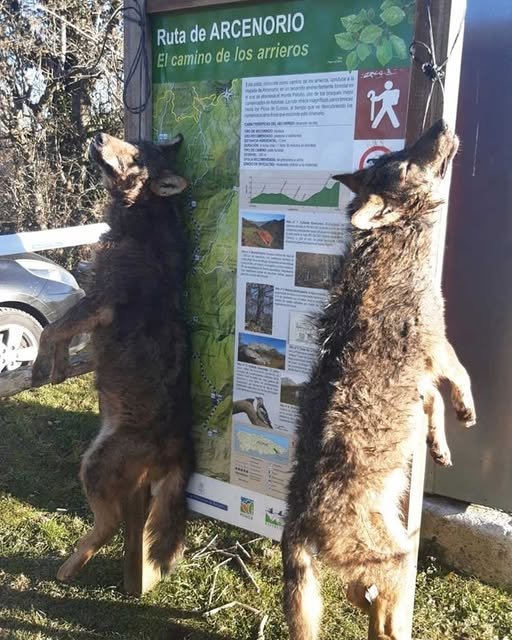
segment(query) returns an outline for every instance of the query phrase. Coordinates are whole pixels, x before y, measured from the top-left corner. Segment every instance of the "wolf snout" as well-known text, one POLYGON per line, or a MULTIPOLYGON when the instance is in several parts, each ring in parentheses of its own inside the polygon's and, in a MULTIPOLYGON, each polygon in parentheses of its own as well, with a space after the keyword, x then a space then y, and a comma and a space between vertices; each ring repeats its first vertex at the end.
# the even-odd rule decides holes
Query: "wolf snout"
POLYGON ((100 147, 107 143, 108 135, 102 132, 99 132, 94 136, 92 141, 95 146, 100 147))
POLYGON ((455 135, 450 128, 448 124, 445 119, 440 119, 433 124, 430 129, 425 135, 433 139, 446 138, 450 138, 455 135))
POLYGON ((449 130, 449 126, 447 122, 442 118, 441 119, 437 121, 437 128, 438 128, 440 132, 446 132, 449 130))

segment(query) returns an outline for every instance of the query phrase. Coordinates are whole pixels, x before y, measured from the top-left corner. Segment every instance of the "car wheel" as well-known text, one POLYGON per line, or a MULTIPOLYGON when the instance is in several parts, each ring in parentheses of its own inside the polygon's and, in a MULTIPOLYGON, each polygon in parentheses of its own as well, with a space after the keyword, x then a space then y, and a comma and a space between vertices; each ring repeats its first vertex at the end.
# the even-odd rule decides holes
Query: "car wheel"
POLYGON ((36 359, 40 337, 43 329, 42 325, 31 315, 18 309, 6 307, 0 307, 0 372, 15 370, 22 366, 30 365, 36 359))

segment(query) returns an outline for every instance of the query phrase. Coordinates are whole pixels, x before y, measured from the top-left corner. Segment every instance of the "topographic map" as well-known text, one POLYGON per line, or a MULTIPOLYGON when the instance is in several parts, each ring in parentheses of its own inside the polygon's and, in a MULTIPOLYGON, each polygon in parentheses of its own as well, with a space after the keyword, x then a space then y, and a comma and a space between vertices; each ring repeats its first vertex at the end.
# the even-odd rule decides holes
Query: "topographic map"
POLYGON ((244 455, 254 456, 273 463, 285 464, 289 464, 290 444, 287 438, 278 434, 264 433, 251 427, 237 426, 235 430, 234 446, 237 453, 244 455))
POLYGON ((159 143, 181 132, 185 140, 180 156, 180 172, 191 182, 185 197, 184 220, 188 232, 190 261, 187 284, 187 311, 191 329, 193 406, 198 472, 225 481, 229 480, 234 353, 235 315, 235 292, 238 226, 241 81, 235 80, 230 82, 203 82, 154 85, 153 106, 154 139, 159 143))

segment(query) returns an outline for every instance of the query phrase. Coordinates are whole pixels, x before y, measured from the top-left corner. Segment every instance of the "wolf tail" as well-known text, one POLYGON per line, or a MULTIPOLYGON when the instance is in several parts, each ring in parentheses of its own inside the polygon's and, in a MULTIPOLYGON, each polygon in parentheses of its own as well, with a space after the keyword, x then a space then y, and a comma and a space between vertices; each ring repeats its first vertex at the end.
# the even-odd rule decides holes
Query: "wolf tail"
POLYGON ((318 637, 322 610, 322 602, 317 574, 314 564, 315 560, 311 552, 303 542, 295 539, 285 528, 281 545, 282 547, 284 579, 284 607, 291 640, 314 640, 318 637))
POLYGON ((149 559, 156 565, 161 567, 164 572, 168 572, 179 560, 184 550, 186 515, 186 487, 190 474, 186 472, 182 465, 176 465, 176 467, 160 480, 156 488, 156 493, 151 504, 146 528, 149 551, 149 559))

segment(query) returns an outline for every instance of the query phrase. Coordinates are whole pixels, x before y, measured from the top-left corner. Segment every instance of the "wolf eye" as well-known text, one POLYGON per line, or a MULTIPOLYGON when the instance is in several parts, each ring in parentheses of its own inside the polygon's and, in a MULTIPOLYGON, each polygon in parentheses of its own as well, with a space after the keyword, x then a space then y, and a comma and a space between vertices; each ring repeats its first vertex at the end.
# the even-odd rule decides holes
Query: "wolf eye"
POLYGON ((391 213, 392 209, 389 207, 385 207, 380 211, 379 211, 377 215, 374 217, 378 218, 381 218, 390 213, 391 213))

